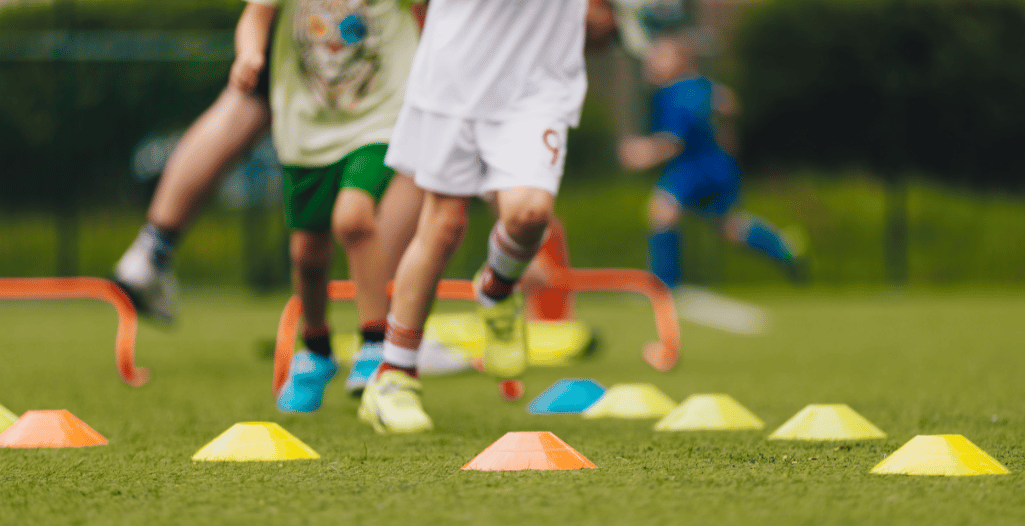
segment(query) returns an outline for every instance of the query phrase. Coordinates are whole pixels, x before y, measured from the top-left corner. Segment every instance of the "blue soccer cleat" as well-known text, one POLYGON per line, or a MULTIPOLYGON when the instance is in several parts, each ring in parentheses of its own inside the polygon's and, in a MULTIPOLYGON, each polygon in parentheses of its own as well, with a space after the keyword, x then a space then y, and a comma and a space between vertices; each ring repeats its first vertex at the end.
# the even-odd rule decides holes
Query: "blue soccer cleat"
POLYGON ((352 396, 360 396, 377 367, 383 360, 383 343, 379 342, 365 342, 360 348, 355 356, 351 370, 344 386, 352 396))
POLYGON ((290 365, 288 378, 278 394, 277 403, 279 410, 286 412, 309 412, 316 411, 321 405, 326 386, 334 376, 338 367, 332 358, 322 356, 303 349, 294 355, 290 365))

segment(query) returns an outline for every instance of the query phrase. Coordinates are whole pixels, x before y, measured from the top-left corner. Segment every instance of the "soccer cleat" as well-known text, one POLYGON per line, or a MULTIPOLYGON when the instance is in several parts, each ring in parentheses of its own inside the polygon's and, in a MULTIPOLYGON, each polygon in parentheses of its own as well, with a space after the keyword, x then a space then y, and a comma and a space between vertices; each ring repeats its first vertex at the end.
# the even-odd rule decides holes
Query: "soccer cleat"
POLYGON ((139 236, 114 267, 114 280, 128 295, 139 312, 169 323, 175 320, 178 310, 178 282, 170 271, 159 269, 153 261, 153 239, 146 236, 139 236))
POLYGON ((327 385, 336 373, 338 366, 332 358, 322 356, 303 349, 295 354, 290 364, 288 377, 278 394, 277 403, 279 410, 286 412, 309 412, 316 411, 321 405, 325 389, 327 385))
POLYGON ((383 360, 383 343, 379 342, 365 342, 360 348, 355 355, 352 367, 346 380, 345 387, 348 392, 353 396, 360 396, 374 372, 383 360))
MULTIPOLYGON (((517 378, 525 371, 527 364, 527 345, 526 322, 523 312, 523 298, 521 293, 516 292, 489 307, 479 304, 478 311, 484 330, 484 365, 486 373, 502 378, 517 378)), ((473 282, 475 291, 479 294, 481 283, 481 277, 479 272, 473 282)))
POLYGON ((391 369, 378 374, 369 381, 363 393, 358 415, 360 419, 372 425, 377 433, 410 433, 430 430, 434 427, 431 418, 424 412, 419 397, 421 383, 402 371, 391 369))

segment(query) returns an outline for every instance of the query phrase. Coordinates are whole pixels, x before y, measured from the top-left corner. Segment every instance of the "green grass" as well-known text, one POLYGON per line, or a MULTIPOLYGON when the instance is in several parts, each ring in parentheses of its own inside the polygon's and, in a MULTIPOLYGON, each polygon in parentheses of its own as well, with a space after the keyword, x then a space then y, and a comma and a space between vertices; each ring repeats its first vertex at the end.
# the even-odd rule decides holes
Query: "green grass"
MULTIPOLYGON (((1025 522, 1025 412, 1024 297, 1021 290, 838 290, 736 289, 734 295, 768 308, 773 330, 761 337, 738 337, 691 325, 683 325, 684 353, 679 369, 659 374, 642 361, 639 348, 654 336, 654 325, 643 301, 592 294, 581 299, 580 314, 600 331, 602 344, 596 355, 569 368, 531 369, 524 378, 528 395, 519 403, 502 402, 494 382, 475 373, 425 379, 425 404, 438 429, 416 436, 379 436, 355 418, 357 402, 346 397, 339 382, 330 389, 322 411, 312 415, 282 415, 275 410, 270 390, 272 365, 260 349, 273 335, 284 296, 254 297, 228 291, 199 291, 187 295, 181 327, 169 333, 144 325, 138 337, 138 362, 154 372, 151 384, 136 390, 118 382, 113 359, 114 314, 111 308, 95 302, 1 302, 0 402, 12 410, 67 408, 111 440, 105 447, 46 450, 0 450, 0 524, 163 524, 167 523, 384 524, 1020 524, 1025 522), (539 416, 526 413, 525 403, 562 377, 592 377, 603 383, 652 382, 677 401, 697 392, 728 392, 768 423, 765 432, 654 433, 651 421, 585 420, 575 415, 539 416), (869 468, 917 434, 961 433, 1009 467, 1012 475, 950 478, 870 475, 869 468), (559 472, 464 473, 459 468, 508 430, 550 430, 593 461, 600 469, 559 472), (321 460, 275 463, 195 463, 189 459, 201 446, 238 421, 276 421, 321 453, 321 460), (889 434, 885 440, 841 443, 768 442, 765 436, 808 403, 846 402, 889 434)), ((333 312, 338 328, 352 324, 352 308, 338 303, 333 312)))

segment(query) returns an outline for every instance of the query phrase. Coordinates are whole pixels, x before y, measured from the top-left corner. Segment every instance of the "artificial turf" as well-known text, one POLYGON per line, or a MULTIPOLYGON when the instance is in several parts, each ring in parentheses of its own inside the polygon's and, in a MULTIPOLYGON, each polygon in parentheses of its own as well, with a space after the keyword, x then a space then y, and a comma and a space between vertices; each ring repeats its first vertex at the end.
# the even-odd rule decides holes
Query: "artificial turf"
MULTIPOLYGON (((680 367, 669 373, 654 372, 641 358, 641 347, 656 334, 646 304, 629 298, 596 295, 580 298, 579 315, 601 333, 597 353, 568 367, 528 370, 525 397, 515 404, 501 400, 496 382, 476 373, 425 378, 424 405, 435 421, 436 431, 413 436, 380 436, 355 418, 357 401, 346 396, 339 380, 329 389, 323 408, 313 415, 284 415, 274 408, 266 340, 273 337, 284 296, 254 297, 240 293, 196 292, 186 295, 180 326, 169 332, 142 325, 136 360, 153 371, 152 383, 136 390, 119 382, 113 360, 114 313, 97 302, 0 302, 0 403, 14 411, 66 408, 110 439, 109 446, 44 450, 0 449, 0 524, 162 524, 166 523, 291 524, 1025 524, 1025 388, 1025 296, 1019 291, 813 291, 745 290, 734 294, 769 310, 771 331, 758 337, 736 336, 693 325, 682 325, 684 348, 680 367), (694 392, 730 393, 767 423, 765 431, 655 433, 652 421, 586 420, 577 415, 530 415, 525 404, 556 380, 568 377, 594 378, 603 384, 650 381, 678 402, 694 392), (950 478, 871 475, 871 467, 917 434, 962 434, 1012 470, 1010 475, 950 478), (596 464, 599 469, 549 472, 466 472, 459 468, 507 431, 550 430, 596 464), (244 421, 276 421, 320 453, 321 460, 273 463, 206 463, 189 460, 194 452, 233 424, 244 421), (808 403, 845 402, 889 434, 884 440, 825 443, 767 441, 765 436, 808 403)), ((337 327, 353 324, 353 308, 337 303, 332 313, 337 327)))

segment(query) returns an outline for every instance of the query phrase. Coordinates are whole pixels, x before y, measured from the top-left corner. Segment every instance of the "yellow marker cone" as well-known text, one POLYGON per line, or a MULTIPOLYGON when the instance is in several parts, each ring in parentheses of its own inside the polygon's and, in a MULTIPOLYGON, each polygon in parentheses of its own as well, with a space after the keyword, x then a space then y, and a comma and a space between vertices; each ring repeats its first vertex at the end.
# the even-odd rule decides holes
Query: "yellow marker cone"
POLYGON ((771 440, 805 440, 818 441, 875 439, 883 438, 887 435, 862 416, 845 404, 812 404, 804 408, 768 437, 771 440))
POLYGON ((599 399, 581 414, 585 418, 626 418, 631 419, 662 418, 671 412, 675 406, 675 402, 653 385, 645 383, 629 383, 614 385, 599 399))
POLYGON ((875 466, 870 472, 876 474, 937 475, 948 476, 961 476, 995 474, 1010 474, 1008 469, 961 435, 918 435, 875 466))
MULTIPOLYGON (((564 320, 560 321, 527 321, 528 365, 541 367, 564 366, 570 364, 574 358, 584 351, 593 339, 592 331, 584 322, 577 320, 564 320)), ((425 331, 425 339, 438 341, 449 347, 463 350, 471 358, 483 358, 484 335, 478 314, 472 313, 443 313, 431 315, 426 322, 425 331)))
POLYGON ((245 422, 236 424, 199 450, 191 459, 199 461, 274 461, 308 459, 317 459, 321 457, 315 451, 275 423, 263 422, 245 422))
POLYGON ((765 423, 734 399, 726 394, 697 394, 689 397, 681 404, 655 425, 654 430, 659 431, 714 430, 755 430, 764 428, 765 423))
POLYGON ((2 405, 0 405, 0 432, 4 431, 14 423, 19 417, 2 405))

